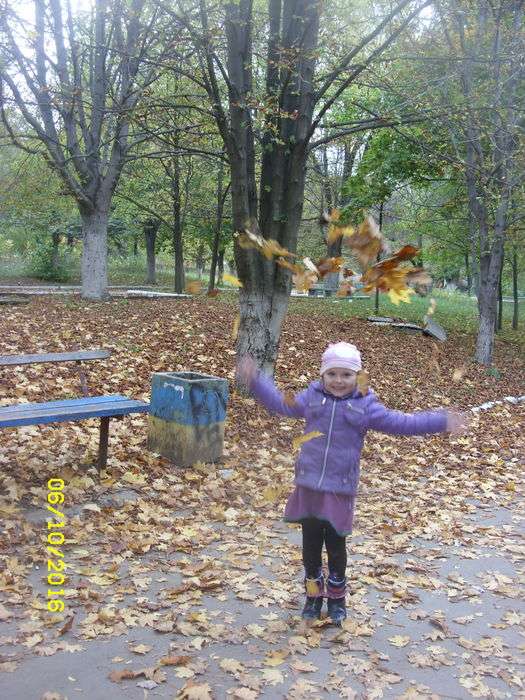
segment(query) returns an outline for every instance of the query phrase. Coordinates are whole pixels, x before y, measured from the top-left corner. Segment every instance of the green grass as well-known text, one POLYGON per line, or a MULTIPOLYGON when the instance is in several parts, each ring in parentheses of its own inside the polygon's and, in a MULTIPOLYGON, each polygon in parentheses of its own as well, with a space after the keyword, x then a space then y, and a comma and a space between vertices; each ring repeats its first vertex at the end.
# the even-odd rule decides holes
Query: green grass
MULTIPOLYGON (((346 318, 357 317, 363 318, 374 315, 395 317, 410 322, 421 323, 430 305, 430 297, 436 300, 436 307, 432 318, 448 331, 476 333, 478 326, 478 314, 477 301, 464 294, 444 291, 435 289, 428 297, 411 296, 411 303, 392 304, 386 294, 379 294, 379 311, 375 312, 375 300, 373 295, 368 299, 355 300, 349 299, 291 297, 290 311, 294 313, 328 313, 346 318)), ((503 302, 503 327, 496 337, 520 345, 525 345, 525 334, 523 329, 525 310, 525 300, 520 301, 520 310, 521 326, 515 332, 511 327, 513 303, 503 302)))
MULTIPOLYGON (((411 296, 411 304, 401 303, 397 306, 391 303, 385 294, 379 295, 379 310, 376 314, 374 305, 375 301, 373 294, 369 299, 353 300, 349 298, 290 297, 289 313, 309 315, 315 314, 324 315, 328 314, 348 319, 356 317, 363 318, 374 315, 395 317, 408 322, 421 323, 430 305, 430 298, 436 299, 436 307, 432 318, 448 331, 472 334, 477 334, 478 318, 477 301, 464 294, 444 291, 435 289, 428 297, 411 296)), ((511 327, 513 304, 508 302, 503 303, 503 326, 496 336, 499 339, 525 348, 525 300, 520 301, 520 317, 518 330, 514 331, 511 327)), ((237 303, 237 293, 233 291, 223 292, 219 298, 226 303, 237 303)))
MULTIPOLYGON (((108 277, 110 285, 144 286, 147 278, 147 268, 145 256, 142 254, 136 257, 130 256, 126 258, 111 256, 108 261, 108 277)), ((19 256, 0 257, 0 282, 11 283, 21 278, 38 280, 34 276, 28 263, 19 256)), ((160 255, 157 258, 157 287, 168 290, 173 289, 174 284, 173 263, 170 256, 160 255)), ((80 260, 78 256, 71 261, 68 280, 62 284, 77 285, 81 283, 80 260)), ((197 278, 197 274, 190 271, 185 275, 188 280, 197 278)), ((207 284, 208 277, 205 273, 202 278, 203 284, 207 284)), ((50 283, 42 280, 43 285, 50 283)))

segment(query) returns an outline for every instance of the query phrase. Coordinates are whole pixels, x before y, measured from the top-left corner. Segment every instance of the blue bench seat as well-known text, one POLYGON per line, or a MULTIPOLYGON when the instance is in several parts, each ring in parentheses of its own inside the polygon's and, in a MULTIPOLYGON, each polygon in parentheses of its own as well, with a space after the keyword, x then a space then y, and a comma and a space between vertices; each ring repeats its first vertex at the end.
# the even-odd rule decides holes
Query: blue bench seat
POLYGON ((0 406, 0 428, 44 424, 58 422, 75 421, 92 418, 115 417, 140 412, 145 413, 149 412, 149 404, 120 395, 107 395, 41 403, 26 403, 4 406, 0 406))
POLYGON ((109 424, 110 418, 115 417, 119 418, 132 413, 149 413, 150 405, 142 401, 133 399, 120 395, 108 395, 39 403, 25 403, 13 405, 0 406, 0 428, 5 428, 83 420, 93 418, 100 419, 100 429, 98 463, 99 472, 106 467, 108 450, 109 424))

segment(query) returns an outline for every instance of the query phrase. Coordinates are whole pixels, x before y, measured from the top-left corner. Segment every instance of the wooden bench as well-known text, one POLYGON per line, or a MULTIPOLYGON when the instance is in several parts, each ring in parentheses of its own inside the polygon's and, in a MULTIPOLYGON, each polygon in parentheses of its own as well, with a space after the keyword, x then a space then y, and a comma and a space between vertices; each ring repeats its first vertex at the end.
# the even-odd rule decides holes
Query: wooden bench
POLYGON ((110 418, 115 417, 121 419, 124 415, 149 412, 149 404, 120 395, 96 396, 92 397, 88 396, 86 377, 83 371, 82 362, 108 358, 111 354, 106 350, 94 350, 63 353, 54 353, 35 355, 0 355, 0 367, 7 366, 42 363, 75 362, 79 370, 83 398, 37 403, 24 403, 5 406, 0 406, 0 428, 85 420, 89 418, 100 418, 100 429, 98 463, 99 473, 107 464, 109 425, 110 418))

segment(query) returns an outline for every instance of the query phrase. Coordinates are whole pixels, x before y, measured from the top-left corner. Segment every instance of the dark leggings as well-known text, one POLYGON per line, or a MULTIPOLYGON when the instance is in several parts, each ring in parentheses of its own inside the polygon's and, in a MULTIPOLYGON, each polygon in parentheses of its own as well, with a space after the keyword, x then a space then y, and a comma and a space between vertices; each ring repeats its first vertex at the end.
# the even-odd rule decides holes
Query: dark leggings
POLYGON ((328 557, 328 566, 330 575, 334 575, 341 579, 345 577, 347 563, 346 538, 337 534, 335 530, 328 522, 313 518, 307 518, 302 521, 303 543, 303 562, 307 578, 317 578, 322 565, 322 553, 323 543, 325 544, 328 557))

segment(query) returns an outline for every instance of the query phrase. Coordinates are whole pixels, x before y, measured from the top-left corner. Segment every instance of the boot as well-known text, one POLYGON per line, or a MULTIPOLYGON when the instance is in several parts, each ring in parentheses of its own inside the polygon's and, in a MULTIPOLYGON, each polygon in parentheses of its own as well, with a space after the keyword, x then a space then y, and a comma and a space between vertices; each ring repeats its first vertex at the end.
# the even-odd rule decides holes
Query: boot
POLYGON ((346 577, 341 578, 331 573, 327 581, 327 600, 328 614, 335 626, 341 626, 342 621, 347 617, 345 601, 346 589, 346 577))
POLYGON ((310 620, 319 619, 323 603, 324 585, 324 578, 321 573, 317 578, 305 578, 306 601, 301 615, 303 619, 310 620))

